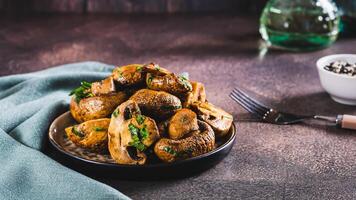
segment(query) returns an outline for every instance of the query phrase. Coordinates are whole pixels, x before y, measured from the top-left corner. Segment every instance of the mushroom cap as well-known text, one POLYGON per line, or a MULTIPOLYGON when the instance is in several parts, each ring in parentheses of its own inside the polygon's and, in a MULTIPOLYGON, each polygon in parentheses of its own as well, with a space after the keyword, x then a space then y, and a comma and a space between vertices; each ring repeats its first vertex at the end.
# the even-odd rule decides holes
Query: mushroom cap
POLYGON ((210 126, 206 123, 202 121, 198 120, 199 130, 191 132, 191 136, 179 140, 175 140, 166 138, 162 138, 155 144, 154 151, 158 158, 164 162, 173 162, 179 160, 183 160, 188 158, 195 157, 208 152, 214 149, 215 145, 215 137, 214 132, 210 126))
POLYGON ((99 82, 96 82, 92 83, 91 87, 91 91, 94 96, 103 95, 112 93, 116 91, 116 89, 113 78, 114 77, 110 76, 109 77, 99 82))
POLYGON ((107 133, 110 121, 110 119, 108 118, 102 118, 104 119, 99 119, 87 121, 78 125, 67 127, 65 130, 67 136, 69 140, 70 140, 76 145, 90 150, 99 152, 107 150, 108 139, 108 135, 107 133))
POLYGON ((192 86, 190 82, 182 76, 176 76, 175 74, 171 73, 170 74, 162 75, 147 74, 146 82, 149 89, 160 91, 164 91, 175 95, 182 96, 186 95, 186 94, 192 90, 192 86))
POLYGON ((197 118, 197 115, 192 110, 184 108, 177 111, 172 117, 169 122, 168 130, 169 136, 172 139, 176 139, 174 140, 180 139, 186 136, 187 134, 191 132, 199 129, 197 118))
POLYGON ((179 98, 173 95, 163 91, 158 91, 147 89, 140 89, 142 90, 138 90, 135 94, 130 97, 130 100, 132 100, 136 102, 144 114, 155 119, 163 119, 168 118, 174 114, 176 110, 182 108, 181 102, 179 98))
POLYGON ((122 164, 136 164, 141 165, 145 163, 147 157, 143 151, 150 146, 157 140, 159 139, 159 132, 156 124, 154 120, 148 117, 141 115, 140 109, 137 104, 137 103, 131 100, 128 100, 120 105, 113 113, 109 127, 108 136, 109 140, 108 144, 110 153, 113 158, 117 163, 122 164))
POLYGON ((127 86, 131 86, 138 85, 144 83, 145 77, 146 76, 142 73, 142 69, 143 65, 141 64, 131 64, 129 65, 117 67, 113 70, 112 75, 113 78, 116 82, 118 86, 122 87, 127 86))
POLYGON ((233 121, 233 116, 228 113, 220 108, 210 103, 206 102, 197 102, 193 104, 192 103, 192 108, 197 114, 200 119, 208 123, 213 129, 215 133, 216 137, 222 137, 226 135, 230 129, 232 125, 233 121))
POLYGON ((78 102, 76 101, 74 97, 71 98, 70 107, 70 111, 74 119, 79 123, 81 123, 90 120, 104 118, 109 116, 113 112, 116 107, 127 99, 127 95, 123 92, 116 92, 105 95, 95 96, 82 99, 78 102))
POLYGON ((190 81, 190 82, 192 86, 192 91, 188 93, 184 98, 183 96, 183 107, 190 107, 193 103, 198 102, 205 102, 207 101, 205 89, 204 85, 202 83, 193 81, 190 81))
POLYGON ((165 75, 170 74, 172 73, 168 70, 159 66, 158 64, 154 63, 150 63, 143 66, 143 71, 147 73, 150 73, 156 75, 165 75))

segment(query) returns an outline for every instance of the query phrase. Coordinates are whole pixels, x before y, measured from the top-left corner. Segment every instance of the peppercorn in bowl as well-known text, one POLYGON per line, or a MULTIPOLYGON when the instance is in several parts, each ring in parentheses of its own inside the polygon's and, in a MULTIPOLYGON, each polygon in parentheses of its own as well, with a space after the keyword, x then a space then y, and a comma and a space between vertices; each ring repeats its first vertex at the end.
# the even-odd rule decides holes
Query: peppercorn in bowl
POLYGON ((322 87, 328 92, 333 100, 339 103, 349 105, 356 105, 356 54, 334 54, 336 55, 331 55, 320 58, 317 62, 317 67, 322 87))

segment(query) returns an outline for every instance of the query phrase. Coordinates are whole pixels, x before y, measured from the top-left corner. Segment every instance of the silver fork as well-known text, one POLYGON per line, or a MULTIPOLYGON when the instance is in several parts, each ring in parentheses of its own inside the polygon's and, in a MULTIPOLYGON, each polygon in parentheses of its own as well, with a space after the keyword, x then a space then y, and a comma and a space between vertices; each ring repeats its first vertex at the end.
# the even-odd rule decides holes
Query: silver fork
POLYGON ((338 127, 342 128, 351 129, 356 129, 356 116, 348 115, 338 115, 335 117, 324 116, 318 115, 297 115, 289 113, 283 112, 278 111, 272 108, 266 106, 254 99, 248 96, 246 93, 239 89, 236 88, 231 92, 230 97, 240 105, 258 118, 265 122, 280 125, 285 125, 301 123, 311 119, 326 122, 338 127))

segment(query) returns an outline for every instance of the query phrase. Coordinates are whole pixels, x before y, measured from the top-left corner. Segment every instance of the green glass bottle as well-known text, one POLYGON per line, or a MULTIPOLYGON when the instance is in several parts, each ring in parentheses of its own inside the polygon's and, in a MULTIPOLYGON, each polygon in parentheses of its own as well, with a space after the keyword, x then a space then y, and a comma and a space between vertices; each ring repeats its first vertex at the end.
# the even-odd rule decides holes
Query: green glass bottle
POLYGON ((341 17, 341 21, 343 29, 342 31, 344 35, 354 36, 356 32, 356 1, 354 0, 336 0, 336 3, 340 10, 342 15, 341 17))
POLYGON ((260 19, 260 31, 262 38, 270 44, 287 49, 297 51, 322 49, 329 46, 336 40, 339 32, 339 27, 340 19, 336 5, 332 2, 328 0, 270 0, 264 9, 260 19))

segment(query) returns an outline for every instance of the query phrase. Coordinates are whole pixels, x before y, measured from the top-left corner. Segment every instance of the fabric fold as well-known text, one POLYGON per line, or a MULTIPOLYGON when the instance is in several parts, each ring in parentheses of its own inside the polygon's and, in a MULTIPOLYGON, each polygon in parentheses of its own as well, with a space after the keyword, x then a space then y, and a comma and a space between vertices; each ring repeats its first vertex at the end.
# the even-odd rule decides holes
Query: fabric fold
POLYGON ((72 89, 78 87, 83 80, 90 82, 100 80, 109 75, 113 68, 113 66, 97 62, 83 62, 64 65, 37 72, 32 73, 0 77, 0 190, 0 199, 113 199, 130 199, 113 188, 83 175, 62 165, 45 155, 45 146, 48 145, 48 129, 52 121, 58 116, 69 109, 68 105, 70 97, 67 95, 72 89))

